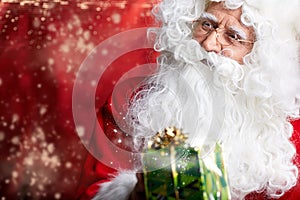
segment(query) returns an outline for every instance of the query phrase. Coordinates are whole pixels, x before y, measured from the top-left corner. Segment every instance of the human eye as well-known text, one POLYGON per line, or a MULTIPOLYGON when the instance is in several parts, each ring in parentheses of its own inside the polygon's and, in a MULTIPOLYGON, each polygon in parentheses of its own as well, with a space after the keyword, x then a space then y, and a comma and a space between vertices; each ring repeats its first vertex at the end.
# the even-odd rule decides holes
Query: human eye
POLYGON ((203 31, 204 30, 209 31, 214 29, 214 26, 212 22, 206 19, 203 19, 201 23, 203 31))
POLYGON ((241 42, 241 36, 237 33, 232 31, 228 31, 224 33, 224 36, 226 41, 231 44, 237 44, 241 42))
POLYGON ((233 41, 239 41, 241 38, 238 34, 234 32, 228 31, 226 34, 226 35, 228 38, 229 39, 233 41))

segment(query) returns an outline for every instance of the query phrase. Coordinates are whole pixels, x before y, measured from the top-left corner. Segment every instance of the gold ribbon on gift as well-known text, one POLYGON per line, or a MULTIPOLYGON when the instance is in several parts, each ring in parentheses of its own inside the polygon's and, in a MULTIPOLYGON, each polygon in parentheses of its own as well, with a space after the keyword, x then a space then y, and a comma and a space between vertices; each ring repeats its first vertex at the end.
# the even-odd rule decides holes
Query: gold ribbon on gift
POLYGON ((153 140, 148 141, 148 148, 151 149, 159 149, 168 147, 170 144, 170 153, 171 165, 172 175, 174 179, 174 186, 175 196, 176 200, 179 200, 178 181, 178 173, 176 169, 176 155, 175 146, 177 146, 180 144, 184 144, 187 138, 188 138, 184 133, 183 135, 182 131, 174 127, 169 127, 162 130, 164 131, 160 131, 151 139, 153 140))
MULTIPOLYGON (((200 184, 200 189, 202 192, 202 198, 200 199, 207 200, 212 199, 212 198, 220 200, 227 200, 231 199, 226 170, 225 169, 222 153, 221 145, 218 143, 216 143, 215 150, 203 160, 200 152, 200 148, 191 148, 198 153, 198 158, 200 174, 199 180, 200 184)), ((182 145, 180 146, 185 146, 186 141, 188 137, 180 130, 174 127, 169 127, 159 132, 148 141, 148 149, 154 149, 156 150, 165 148, 169 148, 170 155, 170 161, 174 187, 175 197, 176 200, 180 200, 180 195, 178 190, 179 186, 178 172, 176 168, 176 147, 182 145)))
POLYGON ((174 127, 169 127, 161 131, 160 131, 149 141, 148 142, 148 149, 159 149, 164 148, 171 144, 175 145, 184 144, 187 138, 188 138, 184 133, 183 135, 182 131, 174 127))

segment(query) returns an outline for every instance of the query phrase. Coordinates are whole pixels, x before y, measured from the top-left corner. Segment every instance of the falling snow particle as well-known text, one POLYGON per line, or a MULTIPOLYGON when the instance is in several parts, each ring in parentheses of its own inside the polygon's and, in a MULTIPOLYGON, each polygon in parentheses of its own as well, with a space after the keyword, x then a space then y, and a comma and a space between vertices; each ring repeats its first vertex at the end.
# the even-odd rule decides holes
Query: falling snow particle
POLYGON ((12 173, 12 178, 17 178, 18 176, 18 172, 14 171, 12 173))
POLYGON ((113 23, 118 24, 120 23, 121 19, 121 15, 117 13, 115 13, 111 16, 113 23))
POLYGON ((3 82, 1 78, 0 79, 0 86, 1 86, 3 82))
POLYGON ((47 111, 47 107, 46 106, 42 106, 41 105, 40 110, 39 112, 41 116, 45 114, 47 111))
POLYGON ((67 162, 65 165, 66 168, 70 169, 72 167, 72 163, 71 162, 67 162))
POLYGON ((33 165, 33 157, 28 157, 24 158, 24 165, 31 166, 33 165))
POLYGON ((72 65, 68 65, 66 71, 66 73, 72 72, 71 71, 73 67, 72 65))
POLYGON ((36 28, 38 28, 40 25, 40 20, 38 18, 34 18, 33 22, 33 26, 36 28))
POLYGON ((17 145, 18 145, 20 141, 19 142, 19 137, 16 136, 11 139, 12 144, 17 145))
POLYGON ((68 44, 63 44, 61 45, 59 50, 64 53, 68 53, 70 50, 70 48, 68 44))
POLYGON ((44 150, 43 151, 41 157, 41 159, 43 162, 45 166, 49 166, 49 164, 51 168, 56 168, 54 167, 60 166, 60 164, 58 156, 50 156, 48 152, 44 150))
POLYGON ((37 181, 37 179, 32 177, 30 182, 30 186, 33 186, 37 181))
POLYGON ((48 30, 54 32, 56 32, 56 28, 54 24, 50 24, 49 26, 48 24, 48 30))
POLYGON ((11 124, 9 128, 11 129, 9 130, 14 130, 15 129, 15 125, 13 124, 11 124))
POLYGON ((39 184, 38 187, 39 190, 42 191, 45 189, 44 186, 45 185, 39 184))
POLYGON ((89 40, 90 38, 90 31, 84 31, 83 36, 85 40, 89 40))
POLYGON ((49 153, 53 153, 55 148, 54 145, 55 144, 49 144, 47 147, 47 149, 49 153))
POLYGON ((76 130, 78 134, 79 137, 83 137, 85 133, 85 130, 83 126, 76 126, 76 130))
POLYGON ((3 141, 5 138, 5 134, 2 132, 0 132, 0 141, 3 141))
POLYGON ((36 138, 43 141, 45 140, 45 134, 42 128, 41 127, 37 127, 36 130, 36 138))
POLYGON ((108 54, 108 53, 107 49, 103 49, 101 53, 103 54, 101 55, 105 55, 104 56, 108 54))
POLYGON ((32 135, 31 140, 34 144, 35 143, 37 142, 37 138, 33 136, 32 135))
POLYGON ((51 65, 55 64, 54 63, 54 59, 53 58, 49 58, 48 60, 48 64, 51 65))
POLYGON ((29 35, 31 35, 33 32, 33 30, 30 30, 26 33, 29 35))
POLYGON ((19 119, 19 115, 17 114, 13 114, 12 119, 12 123, 16 123, 19 119))
POLYGON ((97 81, 96 80, 92 80, 94 81, 91 81, 91 86, 96 86, 97 85, 97 81))
POLYGON ((61 198, 61 194, 59 193, 55 193, 54 198, 56 199, 60 199, 61 198))

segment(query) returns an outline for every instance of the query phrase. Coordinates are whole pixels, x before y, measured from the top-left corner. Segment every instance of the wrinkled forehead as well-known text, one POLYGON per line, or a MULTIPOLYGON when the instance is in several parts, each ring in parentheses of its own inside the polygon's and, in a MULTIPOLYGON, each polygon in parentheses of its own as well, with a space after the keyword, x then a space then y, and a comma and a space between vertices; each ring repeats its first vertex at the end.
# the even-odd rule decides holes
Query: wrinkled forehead
POLYGON ((240 7, 236 9, 230 9, 225 6, 224 2, 220 1, 222 2, 213 2, 211 1, 207 3, 206 7, 206 11, 216 11, 226 13, 231 16, 237 19, 241 19, 240 18, 242 14, 242 10, 241 7, 240 7))
POLYGON ((241 19, 242 13, 242 9, 241 7, 234 9, 227 8, 224 3, 224 2, 220 1, 222 2, 209 2, 206 7, 205 12, 211 14, 212 14, 220 25, 226 27, 235 27, 246 33, 247 37, 250 39, 255 39, 254 27, 245 26, 247 25, 243 24, 241 19))

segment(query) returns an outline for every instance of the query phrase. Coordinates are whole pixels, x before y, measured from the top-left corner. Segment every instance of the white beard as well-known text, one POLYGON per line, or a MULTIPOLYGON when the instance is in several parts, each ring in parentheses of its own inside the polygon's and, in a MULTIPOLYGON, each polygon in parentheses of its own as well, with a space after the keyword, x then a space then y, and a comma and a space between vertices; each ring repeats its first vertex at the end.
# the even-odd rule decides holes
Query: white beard
MULTIPOLYGON (((288 190, 295 185, 298 172, 296 166, 292 164, 292 159, 295 153, 295 149, 288 139, 292 131, 290 125, 286 120, 285 116, 267 116, 266 109, 271 108, 272 100, 264 102, 257 98, 247 96, 241 87, 247 68, 227 58, 221 57, 213 53, 203 54, 205 59, 214 66, 212 70, 201 62, 193 62, 188 64, 184 61, 178 59, 161 66, 160 71, 147 82, 147 86, 136 95, 128 114, 134 135, 139 137, 150 138, 157 132, 167 127, 174 126, 181 129, 189 136, 188 143, 192 146, 200 146, 205 153, 209 153, 214 146, 215 142, 220 141, 223 146, 225 163, 227 168, 232 195, 234 199, 242 199, 249 193, 256 191, 262 191, 266 189, 270 196, 275 197, 288 190)), ((140 144, 140 140, 136 138, 136 144, 140 144)))

